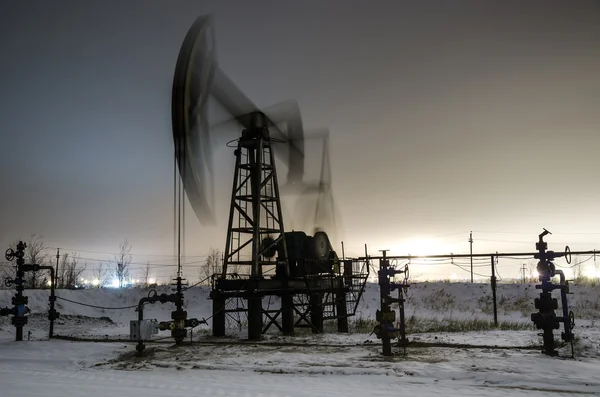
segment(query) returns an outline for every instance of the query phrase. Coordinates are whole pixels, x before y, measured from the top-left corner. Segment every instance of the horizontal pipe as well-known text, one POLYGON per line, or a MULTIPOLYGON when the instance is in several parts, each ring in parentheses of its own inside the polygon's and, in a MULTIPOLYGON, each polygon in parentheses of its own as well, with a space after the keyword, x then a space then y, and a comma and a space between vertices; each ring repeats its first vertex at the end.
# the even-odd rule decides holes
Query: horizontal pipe
MULTIPOLYGON (((429 255, 415 255, 393 256, 386 256, 385 259, 400 259, 404 260, 415 259, 431 259, 438 258, 436 259, 449 258, 461 258, 480 257, 527 257, 537 255, 539 255, 539 252, 520 252, 516 253, 498 253, 472 254, 451 254, 429 255)), ((558 257, 565 256, 566 254, 577 255, 588 255, 600 254, 600 251, 596 250, 592 250, 588 251, 555 252, 553 253, 558 257)), ((384 259, 384 256, 371 256, 367 257, 360 257, 356 260, 379 259, 384 259)), ((551 250, 546 252, 552 252, 551 250)))

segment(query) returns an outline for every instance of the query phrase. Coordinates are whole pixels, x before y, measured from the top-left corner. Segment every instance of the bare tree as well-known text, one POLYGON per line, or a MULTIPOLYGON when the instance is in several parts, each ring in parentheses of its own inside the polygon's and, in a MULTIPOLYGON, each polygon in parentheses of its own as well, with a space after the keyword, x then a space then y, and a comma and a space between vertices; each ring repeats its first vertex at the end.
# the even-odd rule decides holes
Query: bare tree
POLYGON ((574 264, 572 265, 573 271, 573 278, 574 278, 576 282, 580 282, 585 279, 584 275, 584 272, 582 266, 582 262, 579 256, 574 256, 574 264))
POLYGON ((150 265, 149 261, 146 265, 145 269, 142 272, 142 278, 144 286, 148 286, 149 285, 150 269, 150 265))
POLYGON ((199 277, 202 279, 206 279, 210 278, 213 274, 221 273, 222 269, 222 260, 221 262, 222 255, 221 251, 215 248, 211 248, 206 258, 205 262, 203 266, 199 268, 199 277))
POLYGON ((119 288, 122 288, 127 280, 130 278, 130 266, 132 258, 130 253, 131 247, 127 239, 119 245, 119 253, 115 255, 114 273, 119 283, 119 288))
MULTIPOLYGON (((34 235, 32 235, 25 251, 28 264, 47 265, 49 260, 48 254, 44 252, 45 248, 44 244, 41 238, 34 235)), ((31 271, 26 279, 32 289, 42 287, 43 281, 46 271, 31 271)))
POLYGON ((8 288, 4 281, 7 279, 13 279, 15 276, 15 271, 14 264, 10 262, 6 261, 1 261, 0 264, 0 289, 4 289, 8 288))
POLYGON ((97 268, 96 268, 92 270, 93 280, 93 284, 97 286, 97 288, 99 288, 103 287, 106 283, 108 279, 109 275, 109 269, 104 267, 104 263, 100 263, 97 268))
POLYGON ((537 265, 538 261, 534 260, 529 260, 527 264, 527 269, 528 273, 526 276, 526 282, 531 283, 536 283, 540 280, 538 280, 538 276, 537 265))
POLYGON ((77 282, 81 275, 86 269, 87 265, 79 265, 79 258, 76 254, 71 256, 67 253, 62 255, 59 271, 59 284, 61 288, 68 289, 74 289, 78 284, 77 282))

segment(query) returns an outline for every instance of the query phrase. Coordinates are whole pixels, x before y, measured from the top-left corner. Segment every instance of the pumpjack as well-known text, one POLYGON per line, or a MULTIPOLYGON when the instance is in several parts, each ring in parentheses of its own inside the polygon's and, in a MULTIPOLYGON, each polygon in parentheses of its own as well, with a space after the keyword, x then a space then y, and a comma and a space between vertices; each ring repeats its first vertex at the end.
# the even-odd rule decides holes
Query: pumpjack
MULTIPOLYGON (((354 314, 368 276, 368 267, 364 261, 340 260, 326 232, 318 228, 312 233, 285 230, 275 157, 283 161, 288 170, 285 190, 296 192, 317 191, 320 200, 327 200, 333 209, 330 181, 324 181, 326 163, 323 159, 321 181, 315 186, 304 181, 304 132, 297 105, 289 102, 261 111, 229 78, 217 65, 212 16, 203 16, 194 21, 184 40, 177 63, 173 88, 172 113, 176 160, 187 197, 201 224, 214 225, 210 188, 214 180, 211 161, 211 141, 223 139, 209 123, 209 100, 224 109, 241 129, 241 135, 228 142, 234 147, 235 166, 222 271, 213 277, 210 297, 213 301, 212 327, 214 336, 225 336, 227 318, 234 318, 241 324, 240 316, 247 316, 248 339, 258 340, 273 325, 285 334, 293 334, 295 327, 305 326, 322 333, 324 320, 337 319, 339 331, 348 331, 348 317, 354 314)), ((325 216, 334 217, 332 211, 325 216)))

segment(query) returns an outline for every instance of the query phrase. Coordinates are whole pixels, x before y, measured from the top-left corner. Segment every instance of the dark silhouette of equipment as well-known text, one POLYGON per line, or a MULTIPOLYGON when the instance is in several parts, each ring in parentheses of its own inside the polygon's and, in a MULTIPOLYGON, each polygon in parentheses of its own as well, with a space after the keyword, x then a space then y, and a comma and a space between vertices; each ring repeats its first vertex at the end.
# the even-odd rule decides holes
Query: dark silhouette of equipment
MULTIPOLYGON (((317 184, 304 182, 304 132, 298 106, 290 101, 261 111, 217 66, 212 17, 200 17, 194 22, 184 40, 177 63, 173 91, 173 132, 176 160, 187 197, 199 220, 204 225, 214 224, 214 210, 212 155, 212 143, 221 140, 234 148, 235 166, 222 271, 214 277, 211 298, 213 302, 213 335, 224 336, 227 316, 247 315, 248 339, 257 339, 273 325, 286 334, 292 334, 296 326, 309 326, 316 332, 322 332, 324 319, 338 319, 338 329, 347 331, 347 317, 354 313, 368 273, 363 263, 339 260, 323 227, 334 219, 333 210, 325 211, 325 201, 332 209, 332 199, 328 169, 322 168, 321 181, 317 184), (282 190, 288 194, 314 192, 328 200, 317 200, 322 209, 314 214, 323 218, 314 221, 316 227, 312 236, 300 231, 285 231, 276 163, 277 158, 287 166, 287 178, 282 190), (213 101, 241 131, 237 138, 225 139, 209 125, 208 102, 213 101), (263 308, 263 297, 279 297, 280 309, 263 308)), ((325 133, 323 167, 329 166, 326 154, 327 142, 325 133)))
MULTIPOLYGON (((398 331, 402 332, 403 314, 403 294, 408 286, 408 267, 404 269, 405 277, 402 285, 391 283, 390 278, 399 272, 390 268, 390 260, 439 259, 462 258, 491 258, 491 275, 494 312, 494 320, 497 327, 497 316, 495 286, 495 262, 497 258, 533 257, 539 260, 537 268, 541 285, 537 285, 535 289, 541 289, 540 297, 535 299, 535 308, 540 310, 530 316, 537 328, 544 331, 539 335, 543 337, 544 348, 543 353, 553 356, 557 355, 553 334, 553 330, 560 328, 560 323, 564 323, 564 331, 561 335, 563 341, 571 343, 572 356, 574 336, 572 332, 575 325, 573 312, 569 310, 567 298, 569 291, 569 284, 562 271, 556 269, 553 260, 563 256, 570 265, 572 255, 596 255, 599 250, 576 251, 572 252, 567 245, 564 252, 547 251, 547 243, 542 239, 551 232, 545 230, 539 236, 539 240, 536 244, 537 252, 519 252, 435 255, 412 255, 390 256, 385 252, 379 257, 369 257, 365 251, 365 256, 357 259, 366 261, 378 259, 380 263, 379 277, 381 308, 376 312, 378 324, 373 331, 383 341, 383 355, 391 354, 391 339, 398 337, 398 331), (557 316, 554 311, 558 309, 558 300, 552 297, 551 292, 557 289, 561 291, 561 302, 562 316, 557 316), (394 327, 395 313, 390 314, 391 310, 391 303, 399 302, 400 316, 400 322, 394 327), (391 298, 390 292, 397 288, 399 292, 398 300, 391 298), (559 284, 553 284, 551 279, 559 275, 559 284)), ((406 345, 406 340, 400 333, 400 345, 406 345)))
POLYGON ((561 334, 561 339, 566 342, 571 344, 571 351, 573 357, 573 347, 574 335, 572 331, 575 325, 574 320, 574 313, 569 310, 567 296, 569 293, 569 284, 561 270, 557 270, 553 262, 555 258, 565 256, 568 264, 571 262, 571 255, 569 247, 567 246, 564 253, 557 253, 547 250, 548 244, 542 239, 547 235, 552 233, 545 229, 539 236, 539 240, 536 244, 536 248, 538 252, 534 257, 539 260, 537 265, 537 269, 541 283, 540 285, 536 285, 536 289, 541 289, 540 297, 535 299, 535 307, 539 312, 531 314, 531 319, 536 326, 538 330, 543 330, 542 336, 543 338, 543 353, 552 356, 558 355, 555 345, 553 330, 560 328, 560 323, 563 323, 564 330, 561 334), (562 316, 557 316, 555 312, 558 308, 558 300, 552 297, 552 291, 560 289, 561 300, 562 316), (552 283, 552 279, 557 275, 559 276, 559 284, 552 283))
POLYGON ((178 318, 178 311, 172 312, 173 321, 164 321, 159 323, 155 320, 144 319, 144 304, 150 303, 153 304, 157 302, 164 303, 170 302, 175 304, 178 309, 183 307, 183 296, 182 292, 177 292, 173 294, 159 294, 151 291, 148 296, 140 299, 137 309, 138 315, 138 320, 134 320, 130 322, 130 339, 137 341, 136 349, 138 357, 144 354, 145 348, 144 340, 148 339, 154 334, 158 333, 159 330, 170 330, 177 343, 181 343, 187 334, 186 328, 193 328, 197 326, 201 323, 207 322, 193 318, 188 320, 186 312, 181 317, 185 317, 184 319, 178 318))
POLYGON ((54 268, 51 266, 43 266, 36 264, 25 264, 25 253, 26 243, 19 241, 16 247, 16 251, 11 248, 7 249, 5 253, 5 259, 12 262, 16 257, 16 275, 15 279, 5 278, 5 284, 8 288, 15 284, 16 294, 12 299, 13 309, 8 308, 0 309, 0 316, 13 315, 12 322, 16 329, 16 341, 23 341, 23 327, 28 323, 28 319, 27 315, 30 311, 27 306, 28 302, 28 297, 23 295, 24 288, 24 276, 26 272, 30 271, 49 270, 51 275, 50 280, 52 279, 49 300, 49 307, 48 318, 50 322, 49 331, 49 338, 53 338, 54 322, 61 315, 55 309, 54 305, 56 301, 54 279, 54 268))
POLYGON ((373 330, 377 338, 382 340, 382 355, 387 356, 392 356, 392 347, 391 340, 397 338, 399 346, 406 348, 408 341, 406 337, 406 328, 404 306, 405 301, 404 296, 408 288, 409 268, 407 264, 403 269, 396 269, 391 266, 386 254, 387 250, 382 250, 383 256, 379 260, 378 280, 380 291, 380 309, 376 311, 376 319, 379 323, 373 330), (404 278, 401 284, 395 283, 390 279, 399 274, 404 274, 404 278), (395 303, 398 303, 399 313, 399 320, 396 324, 396 313, 390 306, 395 303), (398 290, 398 297, 394 299, 391 295, 394 290, 398 290))

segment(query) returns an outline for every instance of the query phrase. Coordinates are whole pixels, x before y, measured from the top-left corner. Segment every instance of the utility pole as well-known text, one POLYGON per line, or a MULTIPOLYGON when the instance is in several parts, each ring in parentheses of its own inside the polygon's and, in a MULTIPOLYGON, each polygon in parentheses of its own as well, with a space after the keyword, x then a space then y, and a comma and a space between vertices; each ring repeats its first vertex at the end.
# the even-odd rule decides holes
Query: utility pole
POLYGON ((59 264, 59 259, 60 257, 59 248, 57 248, 56 261, 56 271, 55 280, 53 280, 54 284, 54 288, 58 288, 58 282, 59 264))
POLYGON ((527 265, 524 263, 523 263, 521 268, 522 278, 522 282, 525 283, 526 283, 526 277, 527 265))
POLYGON ((470 242, 470 258, 471 276, 471 283, 475 282, 474 281, 473 274, 473 250, 472 252, 473 245, 472 230, 470 233, 469 244, 470 242))
POLYGON ((493 305, 494 323, 496 327, 498 326, 497 307, 496 285, 495 264, 495 260, 494 255, 490 256, 491 266, 491 285, 492 291, 493 305))

